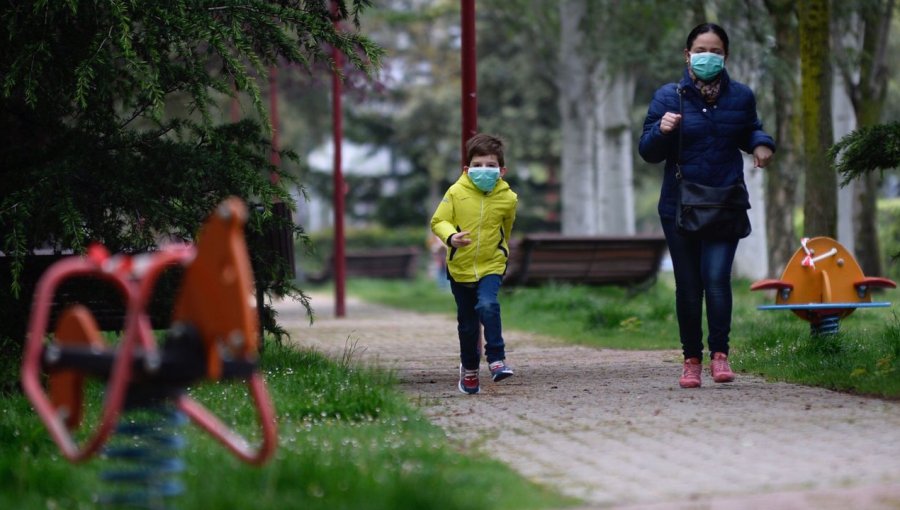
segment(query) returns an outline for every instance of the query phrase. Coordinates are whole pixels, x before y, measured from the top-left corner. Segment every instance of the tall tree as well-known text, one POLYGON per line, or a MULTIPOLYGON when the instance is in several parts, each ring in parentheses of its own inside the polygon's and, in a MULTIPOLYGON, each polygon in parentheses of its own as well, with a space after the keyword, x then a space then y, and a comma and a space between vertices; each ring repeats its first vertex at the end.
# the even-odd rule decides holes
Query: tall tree
POLYGON ((830 15, 829 0, 800 0, 799 5, 799 31, 801 74, 801 100, 803 121, 805 178, 804 217, 804 236, 836 236, 836 202, 837 180, 826 153, 833 141, 831 114, 831 73, 829 36, 830 32, 830 15))
POLYGON ((778 145, 778 157, 766 170, 766 228, 770 274, 779 274, 796 248, 793 213, 799 179, 797 170, 801 165, 798 155, 797 142, 801 137, 799 117, 796 113, 798 83, 796 70, 799 61, 796 2, 792 0, 765 0, 765 6, 769 14, 774 33, 772 94, 774 98, 775 139, 778 145))
MULTIPOLYGON (((853 106, 859 128, 873 126, 881 122, 887 95, 889 74, 888 37, 896 4, 894 0, 865 0, 838 5, 846 14, 838 17, 837 26, 844 28, 837 33, 859 35, 851 38, 850 44, 840 44, 846 39, 842 38, 835 41, 838 55, 838 68, 853 106)), ((868 274, 882 274, 882 268, 877 231, 877 214, 876 203, 878 192, 879 176, 873 172, 861 176, 855 184, 853 211, 855 253, 864 271, 868 274)))
POLYGON ((668 6, 646 1, 624 2, 612 1, 565 0, 559 3, 560 37, 558 80, 561 131, 563 232, 567 234, 631 234, 635 231, 632 116, 630 109, 635 97, 636 69, 667 49, 674 62, 680 48, 660 45, 659 32, 665 32, 673 23, 668 6), (647 26, 659 27, 657 34, 641 29, 647 26))

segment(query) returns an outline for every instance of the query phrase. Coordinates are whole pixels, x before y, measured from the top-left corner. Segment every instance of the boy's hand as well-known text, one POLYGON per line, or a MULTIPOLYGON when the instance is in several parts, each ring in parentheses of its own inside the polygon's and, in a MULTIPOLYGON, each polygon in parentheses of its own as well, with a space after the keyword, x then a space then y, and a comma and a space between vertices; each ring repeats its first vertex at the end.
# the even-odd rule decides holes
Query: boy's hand
POLYGON ((469 245, 472 241, 470 238, 466 237, 469 233, 468 231, 462 231, 453 235, 450 239, 450 243, 452 247, 458 248, 463 247, 469 245))

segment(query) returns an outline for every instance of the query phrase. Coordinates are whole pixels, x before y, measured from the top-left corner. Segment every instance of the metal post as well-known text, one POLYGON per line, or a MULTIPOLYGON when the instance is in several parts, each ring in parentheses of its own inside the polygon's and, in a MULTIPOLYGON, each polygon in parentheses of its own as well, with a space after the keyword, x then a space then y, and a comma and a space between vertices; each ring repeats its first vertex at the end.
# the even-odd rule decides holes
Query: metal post
MULTIPOLYGON (((274 167, 280 167, 281 162, 279 153, 280 147, 280 141, 279 137, 280 125, 278 105, 278 87, 277 83, 278 75, 278 70, 277 66, 273 65, 269 67, 269 88, 270 110, 270 119, 272 132, 270 162, 274 167)), ((270 181, 274 184, 279 183, 279 175, 273 171, 270 175, 270 181)))
POLYGON ((467 166, 465 144, 477 131, 477 93, 476 70, 476 43, 475 20, 475 0, 461 0, 461 32, 462 36, 461 45, 462 103, 462 134, 461 138, 462 166, 467 166))
MULTIPOLYGON (((334 154, 333 175, 334 241, 334 257, 335 317, 345 317, 345 270, 344 207, 345 185, 342 173, 341 151, 342 145, 342 105, 341 101, 342 89, 341 77, 337 70, 341 69, 343 62, 343 56, 335 46, 332 51, 335 68, 332 77, 332 106, 334 154)), ((336 10, 334 24, 336 31, 339 27, 336 10)))
POLYGON ((230 121, 233 123, 237 123, 240 119, 240 103, 238 97, 238 92, 236 84, 233 79, 231 85, 233 93, 230 104, 230 121))

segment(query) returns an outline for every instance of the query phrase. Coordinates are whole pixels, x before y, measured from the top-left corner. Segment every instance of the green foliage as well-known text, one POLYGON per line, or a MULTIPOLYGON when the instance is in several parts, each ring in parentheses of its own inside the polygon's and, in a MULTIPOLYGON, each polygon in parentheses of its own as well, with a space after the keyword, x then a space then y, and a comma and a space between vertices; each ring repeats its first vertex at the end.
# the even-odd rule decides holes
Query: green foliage
MULTIPOLYGON (((274 459, 258 469, 238 462, 222 446, 194 426, 183 429, 187 445, 182 454, 188 469, 180 476, 186 491, 170 502, 181 509, 234 508, 275 509, 369 509, 374 510, 498 508, 557 508, 573 502, 519 477, 508 468, 477 453, 462 454, 394 389, 395 378, 387 373, 356 367, 350 350, 342 361, 334 362, 317 353, 274 347, 262 362, 277 411, 280 440, 274 459)), ((47 432, 23 396, 17 395, 0 399, 0 467, 7 475, 0 479, 0 507, 26 510, 52 508, 95 508, 95 496, 114 487, 100 483, 100 471, 109 468, 109 461, 100 457, 75 466, 61 459, 47 432)), ((191 394, 241 433, 252 437, 257 425, 243 385, 215 384, 193 387, 191 394)), ((99 401, 103 393, 92 394, 99 401)))
MULTIPOLYGON (((418 227, 395 228, 378 225, 364 228, 350 228, 345 231, 345 241, 348 250, 358 250, 372 248, 407 247, 412 246, 425 246, 426 236, 430 232, 425 225, 418 227)), ((310 234, 311 241, 318 247, 318 251, 329 251, 333 245, 333 230, 326 230, 310 234)))
MULTIPOLYGON (((406 175, 390 177, 344 174, 347 191, 345 195, 345 218, 348 222, 357 224, 374 223, 393 228, 421 225, 434 212, 426 208, 426 200, 428 189, 428 177, 423 173, 412 172, 406 175), (384 184, 386 179, 394 180, 397 185, 396 192, 384 194, 384 184)), ((315 190, 321 197, 333 197, 333 176, 329 173, 309 172, 304 179, 309 189, 315 190)))
MULTIPOLYGON (((630 349, 651 349, 674 348, 677 341, 670 333, 678 325, 675 321, 672 282, 662 279, 646 291, 633 294, 626 289, 614 287, 595 287, 561 284, 536 287, 511 287, 502 289, 500 298, 504 328, 511 331, 522 330, 555 336, 572 342, 599 347, 630 349)), ((422 278, 413 282, 398 281, 354 280, 348 282, 349 292, 369 300, 397 307, 425 312, 439 312, 455 314, 455 303, 449 290, 440 288, 433 279, 422 278)))
POLYGON ((900 281, 900 198, 879 200, 878 205, 879 244, 881 247, 884 258, 885 276, 895 281, 900 281))
MULTIPOLYGON (((259 86, 271 65, 292 64, 308 67, 318 61, 330 63, 329 45, 343 52, 354 66, 370 73, 378 67, 382 51, 368 39, 347 28, 336 30, 329 2, 273 1, 269 0, 102 2, 72 0, 67 2, 13 2, 0 7, 0 23, 6 35, 0 51, 0 138, 0 233, 0 251, 11 258, 12 285, 0 290, 0 307, 28 312, 19 279, 26 255, 36 248, 82 251, 90 240, 104 243, 112 252, 148 250, 165 238, 191 239, 208 213, 222 198, 234 194, 260 206, 248 226, 250 237, 261 241, 267 231, 285 227, 272 212, 274 202, 294 205, 287 190, 296 180, 269 163, 272 150, 269 125, 259 86), (222 96, 245 92, 261 120, 222 124, 217 109, 222 96)), ((297 293, 285 277, 284 266, 275 266, 277 274, 259 277, 266 291, 274 294, 297 293)), ((370 0, 339 1, 337 19, 355 21, 370 0)), ((4 324, 0 335, 18 337, 21 326, 4 324)), ((259 270, 263 245, 250 244, 259 270)), ((279 154, 289 162, 298 158, 288 150, 279 154)), ((301 236, 300 227, 286 226, 301 236)))
POLYGON ((900 168, 900 122, 893 122, 860 128, 846 135, 829 149, 828 154, 831 159, 836 161, 834 167, 842 177, 840 186, 844 186, 854 179, 866 173, 900 168))

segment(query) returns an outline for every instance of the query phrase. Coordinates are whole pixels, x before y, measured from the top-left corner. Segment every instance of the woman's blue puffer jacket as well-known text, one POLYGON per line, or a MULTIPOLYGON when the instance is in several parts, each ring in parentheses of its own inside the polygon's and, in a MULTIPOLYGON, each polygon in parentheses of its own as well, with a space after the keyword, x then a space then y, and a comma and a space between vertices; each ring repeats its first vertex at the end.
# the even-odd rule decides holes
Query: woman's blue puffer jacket
POLYGON ((665 161, 664 177, 658 207, 660 217, 675 217, 675 164, 678 159, 679 129, 684 130, 681 153, 682 171, 685 179, 710 186, 728 186, 743 179, 743 161, 740 151, 751 153, 756 146, 765 145, 775 150, 774 139, 762 130, 762 125, 757 116, 755 96, 748 86, 729 80, 726 70, 722 72, 720 94, 717 102, 711 105, 706 104, 691 79, 686 69, 681 82, 666 84, 656 91, 648 109, 639 146, 639 153, 644 160, 650 163, 665 161), (678 87, 683 88, 683 111, 680 126, 668 134, 661 133, 659 120, 667 112, 679 113, 679 100, 678 87))

